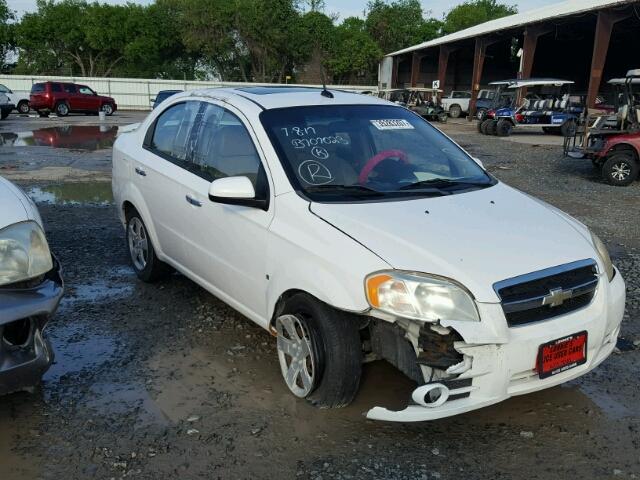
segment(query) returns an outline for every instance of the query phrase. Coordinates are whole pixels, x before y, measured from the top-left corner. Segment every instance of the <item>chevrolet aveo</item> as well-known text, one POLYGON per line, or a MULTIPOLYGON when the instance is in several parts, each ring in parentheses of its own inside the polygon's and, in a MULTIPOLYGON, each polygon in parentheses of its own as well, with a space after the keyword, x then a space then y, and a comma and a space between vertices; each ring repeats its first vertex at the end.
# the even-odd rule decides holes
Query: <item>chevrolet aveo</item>
POLYGON ((276 336, 278 356, 283 378, 290 391, 319 407, 340 407, 350 403, 358 391, 363 360, 385 359, 418 384, 406 409, 396 412, 379 406, 367 411, 367 418, 400 421, 421 421, 454 415, 566 382, 596 368, 614 349, 624 309, 625 287, 602 242, 582 224, 561 211, 498 181, 458 145, 411 111, 385 101, 363 95, 317 89, 254 87, 192 91, 171 96, 139 125, 118 136, 113 153, 113 187, 134 269, 143 281, 152 281, 176 269, 276 336))

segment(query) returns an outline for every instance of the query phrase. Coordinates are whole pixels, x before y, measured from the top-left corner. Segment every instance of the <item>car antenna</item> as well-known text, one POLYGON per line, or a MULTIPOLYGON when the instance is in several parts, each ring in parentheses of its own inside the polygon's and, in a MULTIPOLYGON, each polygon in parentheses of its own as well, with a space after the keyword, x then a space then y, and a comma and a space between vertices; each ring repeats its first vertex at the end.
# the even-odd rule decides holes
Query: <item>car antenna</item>
POLYGON ((326 84, 324 67, 322 67, 321 70, 321 75, 323 90, 321 91, 321 95, 328 98, 334 98, 334 96, 328 89, 327 91, 326 84))

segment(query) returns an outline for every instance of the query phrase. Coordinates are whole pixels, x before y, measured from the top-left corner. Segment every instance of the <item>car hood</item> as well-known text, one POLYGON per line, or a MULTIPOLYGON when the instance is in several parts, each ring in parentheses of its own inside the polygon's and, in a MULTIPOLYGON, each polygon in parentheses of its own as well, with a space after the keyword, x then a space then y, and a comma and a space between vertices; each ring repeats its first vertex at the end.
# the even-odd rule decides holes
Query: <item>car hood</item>
POLYGON ((12 224, 28 220, 31 218, 25 202, 28 201, 22 199, 23 196, 19 189, 7 180, 0 176, 0 204, 2 207, 0 210, 0 230, 12 224))
POLYGON ((435 274, 453 279, 465 285, 479 302, 499 302, 493 287, 494 283, 523 274, 587 258, 597 259, 592 243, 559 212, 508 186, 499 183, 493 187, 454 195, 393 202, 355 203, 349 204, 311 203, 311 211, 371 250, 395 269, 435 274))

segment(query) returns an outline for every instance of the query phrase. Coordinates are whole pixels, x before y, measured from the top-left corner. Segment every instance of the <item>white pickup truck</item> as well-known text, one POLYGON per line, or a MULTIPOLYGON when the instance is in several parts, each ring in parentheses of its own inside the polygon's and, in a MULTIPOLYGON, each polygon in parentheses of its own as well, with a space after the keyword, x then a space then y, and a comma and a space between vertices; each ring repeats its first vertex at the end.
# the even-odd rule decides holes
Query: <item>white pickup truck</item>
POLYGON ((13 91, 5 85, 0 84, 0 93, 4 94, 8 97, 10 102, 14 105, 16 110, 20 113, 24 114, 29 113, 30 109, 29 104, 29 92, 21 91, 13 91))
POLYGON ((451 118, 458 118, 464 113, 468 113, 469 109, 469 104, 471 97, 471 91, 452 91, 446 96, 442 97, 441 102, 442 106, 448 113, 451 118))

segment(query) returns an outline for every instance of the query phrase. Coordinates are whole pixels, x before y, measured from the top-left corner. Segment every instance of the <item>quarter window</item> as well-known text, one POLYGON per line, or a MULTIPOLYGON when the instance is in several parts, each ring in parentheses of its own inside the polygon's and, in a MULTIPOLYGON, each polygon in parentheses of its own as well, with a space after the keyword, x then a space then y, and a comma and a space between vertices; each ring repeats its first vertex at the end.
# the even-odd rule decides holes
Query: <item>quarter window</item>
POLYGON ((60 84, 56 83, 52 83, 51 86, 51 91, 54 92, 62 92, 62 89, 60 84))

